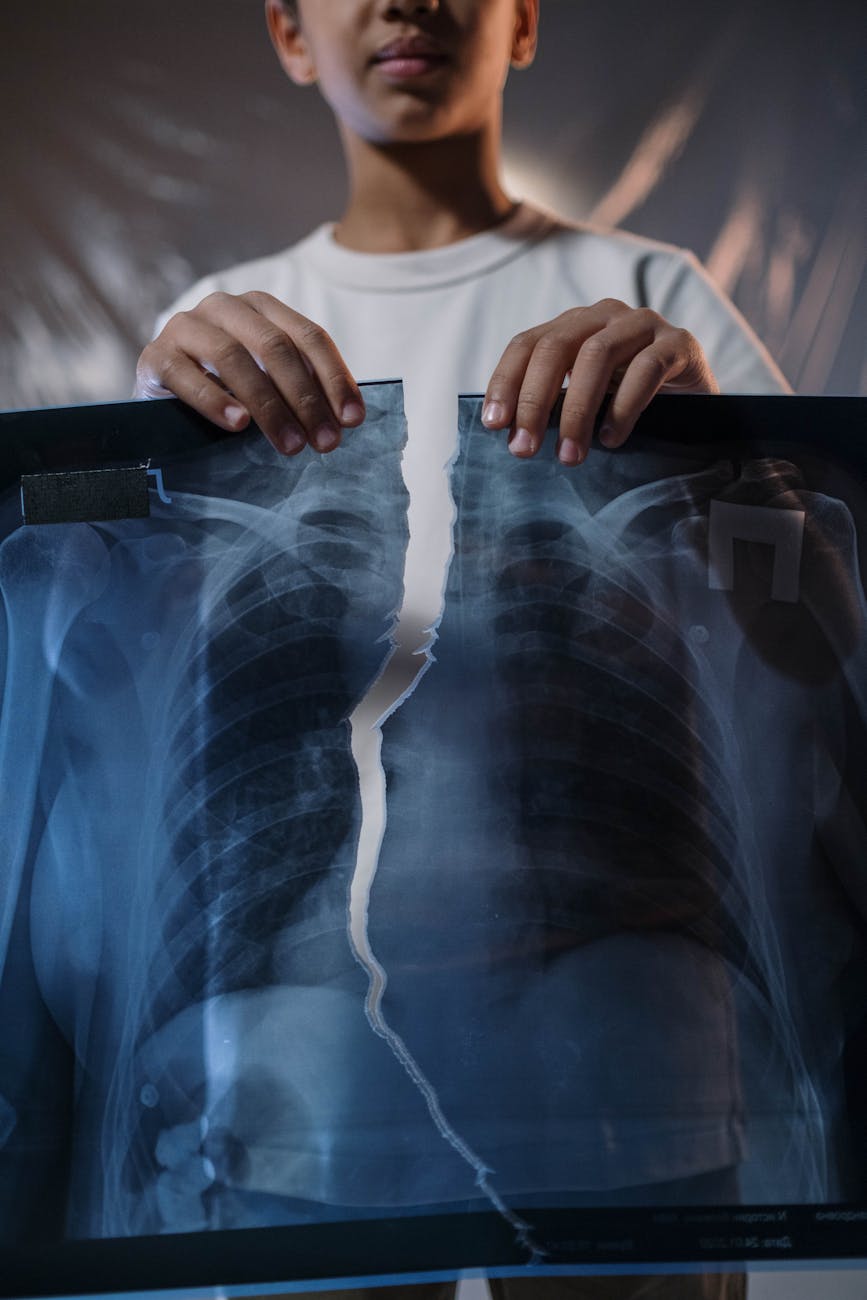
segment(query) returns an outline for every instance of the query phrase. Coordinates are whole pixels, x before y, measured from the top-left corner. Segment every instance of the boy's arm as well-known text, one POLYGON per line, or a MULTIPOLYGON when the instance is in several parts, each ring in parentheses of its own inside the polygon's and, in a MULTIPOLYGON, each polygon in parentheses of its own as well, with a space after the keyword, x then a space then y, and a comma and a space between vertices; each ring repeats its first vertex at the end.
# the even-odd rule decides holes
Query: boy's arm
POLYGON ((208 294, 195 307, 172 314, 152 342, 145 347, 139 359, 133 397, 145 399, 175 395, 227 431, 238 432, 253 418, 277 450, 293 456, 309 443, 317 451, 328 452, 340 444, 341 428, 360 425, 365 414, 362 396, 334 342, 324 329, 263 291, 234 295, 217 291, 208 294))

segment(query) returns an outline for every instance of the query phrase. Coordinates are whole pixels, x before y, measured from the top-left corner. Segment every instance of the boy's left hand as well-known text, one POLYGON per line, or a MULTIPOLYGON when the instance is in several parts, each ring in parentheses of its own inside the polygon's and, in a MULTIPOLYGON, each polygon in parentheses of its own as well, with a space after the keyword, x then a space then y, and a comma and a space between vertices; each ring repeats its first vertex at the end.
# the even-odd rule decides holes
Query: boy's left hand
POLYGON ((552 320, 515 336, 504 352, 489 382, 483 407, 483 422, 491 429, 510 427, 509 449, 518 457, 533 457, 541 446, 552 410, 568 374, 569 380, 563 403, 557 455, 561 462, 570 466, 582 462, 588 453, 598 412, 609 390, 614 389, 599 435, 602 444, 613 449, 627 440, 641 412, 659 390, 696 393, 719 393, 719 386, 697 339, 648 308, 631 308, 619 300, 605 299, 592 306, 568 310, 552 320))

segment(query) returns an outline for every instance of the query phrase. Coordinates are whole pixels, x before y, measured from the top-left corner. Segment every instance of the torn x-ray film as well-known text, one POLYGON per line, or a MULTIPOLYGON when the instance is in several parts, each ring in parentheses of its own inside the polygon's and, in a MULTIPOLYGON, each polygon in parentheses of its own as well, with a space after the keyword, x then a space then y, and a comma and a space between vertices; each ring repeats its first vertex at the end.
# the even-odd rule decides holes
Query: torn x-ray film
POLYGON ((544 1211, 581 1206, 814 1205, 863 1199, 867 1187, 865 887, 865 636, 859 553, 867 526, 867 496, 856 466, 825 461, 809 443, 761 448, 637 436, 617 454, 597 449, 578 471, 559 466, 549 442, 533 461, 517 462, 479 420, 480 398, 460 398, 456 453, 444 468, 453 501, 451 543, 434 584, 441 597, 427 649, 399 644, 409 497, 400 472, 405 433, 400 384, 366 385, 367 420, 333 455, 282 458, 256 433, 161 457, 146 519, 24 526, 17 488, 0 497, 2 873, 0 900, 0 1230, 6 1241, 161 1235, 472 1209, 498 1215, 527 1260, 557 1255, 544 1211))

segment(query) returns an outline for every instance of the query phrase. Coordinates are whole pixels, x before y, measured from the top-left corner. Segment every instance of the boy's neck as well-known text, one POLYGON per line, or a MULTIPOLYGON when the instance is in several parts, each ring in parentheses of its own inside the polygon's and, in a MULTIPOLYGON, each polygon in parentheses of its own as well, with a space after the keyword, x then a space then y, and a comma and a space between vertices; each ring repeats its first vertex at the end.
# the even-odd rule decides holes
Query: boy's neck
POLYGON ((476 139, 448 140, 424 144, 375 146, 356 137, 344 140, 350 179, 350 202, 334 231, 336 242, 355 251, 382 253, 417 251, 442 247, 494 227, 508 217, 515 206, 498 181, 497 150, 476 139))

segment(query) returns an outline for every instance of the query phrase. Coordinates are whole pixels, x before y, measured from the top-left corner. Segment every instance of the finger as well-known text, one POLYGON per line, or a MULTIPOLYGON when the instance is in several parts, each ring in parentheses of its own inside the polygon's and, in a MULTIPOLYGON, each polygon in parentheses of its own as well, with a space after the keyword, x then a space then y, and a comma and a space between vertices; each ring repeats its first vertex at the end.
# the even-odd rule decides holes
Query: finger
POLYGON ((491 428, 513 426, 516 432, 510 442, 510 449, 517 454, 533 454, 540 444, 550 417, 550 412, 565 377, 574 362, 575 353, 585 339, 605 326, 608 320, 630 310, 623 302, 606 298, 590 307, 571 309, 543 325, 516 335, 503 354, 488 384, 483 409, 483 422, 491 428), (527 370, 537 349, 546 339, 551 351, 548 364, 544 351, 540 357, 541 369, 532 375, 530 384, 526 385, 527 370), (518 406, 522 398, 526 402, 519 413, 518 406))
POLYGON ((533 455, 541 445, 551 416, 552 409, 563 386, 566 374, 574 364, 575 354, 574 330, 567 333, 549 331, 539 338, 527 365, 518 397, 514 422, 516 431, 510 442, 510 448, 516 455, 533 455))
MULTIPOLYGON (((143 354, 143 362, 152 355, 152 368, 159 383, 209 418, 234 431, 245 426, 251 416, 277 449, 287 454, 299 452, 307 441, 306 432, 272 381, 251 354, 249 345, 255 325, 220 305, 220 314, 227 328, 208 320, 207 307, 214 306, 207 301, 194 311, 179 314, 172 318, 161 335, 143 354), (247 418, 233 422, 233 411, 242 410, 247 418)), ((248 307, 243 312, 256 316, 248 307)))
POLYGON ((566 464, 576 464, 584 460, 589 450, 597 418, 608 394, 618 387, 618 378, 625 374, 636 353, 642 351, 651 343, 662 318, 655 313, 635 309, 624 313, 584 340, 576 356, 560 419, 559 459, 566 464))
POLYGON ((511 340, 494 369, 487 387, 482 409, 482 421, 488 428, 499 429, 509 427, 513 422, 522 380, 541 330, 533 329, 518 334, 511 340))
POLYGON ((286 332, 312 368, 337 423, 344 427, 355 427, 365 419, 365 406, 361 392, 344 359, 329 333, 316 323, 302 316, 269 294, 255 292, 243 296, 257 311, 286 332))
POLYGON ((231 432, 237 432, 250 422, 250 413, 226 388, 218 378, 204 370, 200 364, 177 344, 160 339, 146 345, 139 359, 133 396, 138 399, 149 399, 176 396, 215 424, 231 432))
MULTIPOLYGON (((242 399, 265 434, 280 451, 297 451, 299 437, 321 452, 333 450, 340 443, 340 422, 333 412, 314 370, 284 327, 256 309, 249 299, 255 295, 232 296, 216 294, 205 300, 198 309, 203 315, 216 317, 230 342, 219 354, 208 359, 208 368, 213 368, 234 394, 242 399)), ((304 326, 317 327, 296 313, 292 313, 292 326, 301 334, 304 326)), ((263 294, 269 305, 278 301, 263 294)))
POLYGON ((674 386, 683 391, 702 392, 717 392, 718 388, 700 345, 690 333, 664 323, 652 343, 634 356, 627 369, 606 413, 599 435, 601 444, 612 449, 622 446, 631 434, 640 415, 664 385, 674 386))

